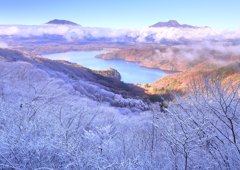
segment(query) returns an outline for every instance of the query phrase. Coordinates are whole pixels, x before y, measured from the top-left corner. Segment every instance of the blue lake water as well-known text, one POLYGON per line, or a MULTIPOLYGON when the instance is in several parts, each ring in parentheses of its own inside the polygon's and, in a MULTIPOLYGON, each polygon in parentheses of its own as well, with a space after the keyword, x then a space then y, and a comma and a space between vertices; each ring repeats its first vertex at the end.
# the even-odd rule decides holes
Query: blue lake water
POLYGON ((121 75, 122 79, 120 79, 126 83, 138 83, 142 84, 147 83, 152 83, 156 80, 166 75, 167 75, 167 73, 162 71, 159 69, 153 69, 139 66, 137 63, 132 62, 128 62, 124 60, 106 60, 99 58, 95 58, 94 56, 99 54, 108 53, 104 51, 78 51, 76 52, 72 52, 60 53, 44 55, 42 56, 44 57, 55 60, 57 59, 62 60, 66 60, 72 62, 77 63, 85 67, 95 70, 104 70, 109 68, 113 68, 117 70, 121 75))

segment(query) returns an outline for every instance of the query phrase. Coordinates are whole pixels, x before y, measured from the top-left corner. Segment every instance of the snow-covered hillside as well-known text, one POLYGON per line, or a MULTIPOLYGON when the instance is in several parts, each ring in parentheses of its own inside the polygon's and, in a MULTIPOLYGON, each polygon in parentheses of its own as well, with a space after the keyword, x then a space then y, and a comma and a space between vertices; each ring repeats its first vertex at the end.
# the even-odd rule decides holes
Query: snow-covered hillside
MULTIPOLYGON (((40 56, 31 55, 30 53, 22 52, 15 50, 5 48, 0 48, 1 61, 15 68, 12 70, 17 70, 17 74, 30 74, 31 69, 32 70, 37 73, 40 72, 38 77, 33 76, 35 73, 31 73, 31 75, 37 79, 36 81, 43 83, 48 84, 48 80, 53 83, 61 81, 64 85, 68 87, 67 90, 73 91, 81 97, 86 97, 92 99, 90 100, 105 102, 104 104, 117 106, 124 107, 130 112, 132 111, 127 108, 133 108, 134 111, 148 110, 148 105, 140 100, 134 99, 125 99, 118 95, 111 92, 111 89, 99 84, 95 75, 85 69, 78 67, 74 64, 68 64, 69 62, 56 61, 50 60, 40 56), (41 74, 42 75, 46 77, 47 78, 42 78, 41 74), (19 70, 20 68, 25 70, 19 70)), ((19 82, 24 83, 25 81, 20 78, 19 82)), ((9 75, 16 74, 10 71, 9 75)), ((59 87, 62 88, 62 86, 59 87)))
POLYGON ((240 111, 239 86, 229 86, 225 88, 219 86, 218 82, 209 82, 204 79, 202 88, 194 88, 194 93, 183 98, 176 96, 174 102, 168 102, 168 108, 159 107, 159 103, 146 104, 139 99, 124 99, 121 95, 115 94, 106 87, 97 83, 95 76, 83 69, 41 57, 1 47, 0 52, 0 155, 0 168, 5 169, 115 169, 194 169, 238 169, 240 165, 240 145, 239 126, 240 122, 239 115, 240 111))

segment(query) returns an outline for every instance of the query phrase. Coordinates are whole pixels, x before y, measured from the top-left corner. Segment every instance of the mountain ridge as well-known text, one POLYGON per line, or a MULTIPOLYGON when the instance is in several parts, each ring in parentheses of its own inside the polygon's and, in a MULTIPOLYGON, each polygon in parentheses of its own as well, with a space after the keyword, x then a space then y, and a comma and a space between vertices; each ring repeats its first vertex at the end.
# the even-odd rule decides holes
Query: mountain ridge
POLYGON ((51 25, 67 25, 78 26, 82 26, 78 24, 71 21, 65 20, 53 19, 55 20, 52 20, 44 24, 51 25))
POLYGON ((150 27, 168 27, 183 28, 193 28, 198 29, 196 28, 201 28, 201 27, 189 25, 187 24, 180 24, 175 20, 170 20, 167 22, 159 22, 153 25, 149 26, 150 27))

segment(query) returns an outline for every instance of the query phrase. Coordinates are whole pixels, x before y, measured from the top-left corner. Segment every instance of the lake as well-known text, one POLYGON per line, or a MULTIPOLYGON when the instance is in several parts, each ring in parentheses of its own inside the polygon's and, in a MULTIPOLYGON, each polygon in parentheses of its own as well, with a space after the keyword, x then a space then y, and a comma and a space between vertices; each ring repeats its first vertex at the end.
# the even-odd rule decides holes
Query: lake
POLYGON ((93 57, 99 54, 108 53, 105 51, 78 51, 74 52, 69 52, 52 54, 44 55, 42 56, 44 57, 55 60, 57 59, 61 60, 65 60, 76 63, 88 68, 95 70, 104 70, 109 68, 113 68, 117 70, 121 75, 122 79, 120 79, 126 83, 138 83, 143 84, 148 83, 152 83, 156 80, 166 75, 167 75, 167 73, 160 70, 161 69, 148 68, 139 66, 138 64, 134 62, 130 62, 123 60, 106 60, 99 58, 97 58, 93 57))

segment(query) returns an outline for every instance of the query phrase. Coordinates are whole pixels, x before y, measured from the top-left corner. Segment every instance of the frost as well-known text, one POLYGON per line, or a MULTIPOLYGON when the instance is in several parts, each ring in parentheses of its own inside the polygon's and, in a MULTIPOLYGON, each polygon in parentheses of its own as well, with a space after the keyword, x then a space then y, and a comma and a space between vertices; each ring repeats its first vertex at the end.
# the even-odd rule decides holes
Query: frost
POLYGON ((158 104, 147 105, 139 99, 124 98, 118 94, 114 94, 99 86, 94 82, 79 76, 79 80, 70 80, 63 72, 53 73, 54 66, 50 67, 45 66, 37 67, 35 61, 27 62, 2 60, 0 64, 0 169, 129 169, 239 169, 240 165, 239 135, 240 129, 240 114, 239 85, 226 84, 223 88, 218 81, 202 80, 204 85, 202 89, 192 86, 194 93, 188 94, 183 98, 179 96, 174 96, 174 102, 168 102, 168 108, 162 112, 158 104))

